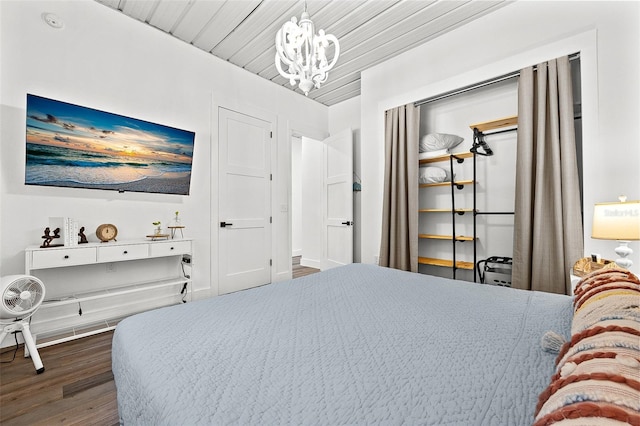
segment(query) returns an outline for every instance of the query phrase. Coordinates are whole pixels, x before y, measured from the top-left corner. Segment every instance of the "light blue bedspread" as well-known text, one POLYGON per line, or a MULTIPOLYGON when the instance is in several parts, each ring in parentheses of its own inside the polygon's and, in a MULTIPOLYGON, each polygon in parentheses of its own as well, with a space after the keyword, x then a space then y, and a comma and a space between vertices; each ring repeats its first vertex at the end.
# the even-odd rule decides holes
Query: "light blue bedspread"
POLYGON ((553 330, 568 338, 571 319, 571 297, 476 284, 404 272, 368 265, 354 264, 302 278, 196 302, 151 311, 125 319, 118 325, 113 340, 113 365, 120 416, 124 425, 371 425, 530 425, 539 393, 544 389, 553 370, 554 356, 541 350, 540 339, 546 331, 553 330))

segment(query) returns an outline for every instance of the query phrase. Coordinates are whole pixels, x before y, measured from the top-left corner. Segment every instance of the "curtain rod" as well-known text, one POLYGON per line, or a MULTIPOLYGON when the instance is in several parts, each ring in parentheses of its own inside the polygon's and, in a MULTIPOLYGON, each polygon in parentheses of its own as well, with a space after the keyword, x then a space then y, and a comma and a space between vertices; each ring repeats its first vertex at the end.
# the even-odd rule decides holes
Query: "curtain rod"
MULTIPOLYGON (((443 99, 487 86, 518 77, 520 75, 520 71, 513 71, 513 72, 476 83, 457 89, 437 95, 414 102, 414 106, 419 106, 428 103, 443 99)), ((572 61, 580 57, 580 53, 576 53, 569 55, 569 61, 572 61)))

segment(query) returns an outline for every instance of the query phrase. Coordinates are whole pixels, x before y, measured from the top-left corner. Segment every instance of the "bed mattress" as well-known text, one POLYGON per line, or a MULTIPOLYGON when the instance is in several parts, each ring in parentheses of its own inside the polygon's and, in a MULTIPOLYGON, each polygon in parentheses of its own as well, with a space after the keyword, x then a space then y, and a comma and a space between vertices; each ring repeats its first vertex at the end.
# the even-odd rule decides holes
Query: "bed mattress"
POLYGON ((541 350, 540 339, 549 330, 569 337, 572 316, 571 297, 463 282, 368 265, 355 264, 296 279, 182 305, 145 312, 121 321, 113 337, 113 367, 121 422, 126 425, 176 425, 217 424, 266 425, 282 424, 301 425, 417 424, 426 425, 531 425, 538 396, 545 387, 554 369, 554 355, 541 350))

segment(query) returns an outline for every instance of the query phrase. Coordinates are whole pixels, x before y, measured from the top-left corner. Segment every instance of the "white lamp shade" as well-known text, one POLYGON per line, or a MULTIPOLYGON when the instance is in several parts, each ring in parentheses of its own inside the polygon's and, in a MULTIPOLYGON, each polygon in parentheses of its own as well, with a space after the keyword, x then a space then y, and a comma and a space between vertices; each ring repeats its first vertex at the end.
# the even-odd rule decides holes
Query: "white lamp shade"
POLYGON ((592 231, 592 238, 598 239, 617 240, 629 241, 630 240, 640 240, 640 201, 631 201, 627 202, 622 202, 600 203, 595 204, 592 231))

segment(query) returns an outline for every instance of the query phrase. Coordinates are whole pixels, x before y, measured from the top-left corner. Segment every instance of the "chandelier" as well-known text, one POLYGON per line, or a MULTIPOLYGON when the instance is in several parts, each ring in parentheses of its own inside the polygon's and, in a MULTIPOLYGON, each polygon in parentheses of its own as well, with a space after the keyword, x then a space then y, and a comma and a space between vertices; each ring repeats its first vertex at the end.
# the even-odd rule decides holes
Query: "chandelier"
POLYGON ((298 25, 296 17, 292 17, 290 21, 286 22, 276 34, 275 42, 276 46, 275 65, 281 75, 289 80, 291 85, 295 87, 297 80, 301 90, 307 95, 313 87, 318 88, 328 79, 328 72, 335 64, 339 55, 339 44, 337 39, 334 35, 325 34, 324 30, 319 30, 318 34, 314 34, 314 25, 307 12, 305 2, 305 8, 298 25), (334 55, 331 61, 327 61, 326 52, 330 42, 334 44, 334 55))

